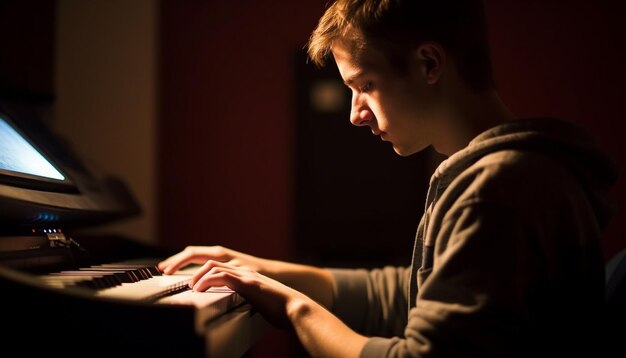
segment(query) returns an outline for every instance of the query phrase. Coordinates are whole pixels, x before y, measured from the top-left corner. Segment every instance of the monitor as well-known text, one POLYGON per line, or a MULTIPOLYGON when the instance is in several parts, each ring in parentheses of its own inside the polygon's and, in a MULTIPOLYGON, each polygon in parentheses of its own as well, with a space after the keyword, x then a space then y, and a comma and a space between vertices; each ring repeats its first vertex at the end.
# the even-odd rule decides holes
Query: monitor
POLYGON ((24 187, 32 187, 40 190, 61 191, 69 191, 74 188, 73 184, 67 174, 62 173, 56 165, 40 150, 12 123, 8 117, 0 114, 0 182, 3 182, 24 187))
POLYGON ((34 112, 23 109, 19 111, 0 105, 0 233, 20 232, 24 228, 30 229, 52 225, 59 227, 81 227, 101 224, 139 214, 141 210, 136 200, 124 182, 115 177, 95 171, 78 157, 66 140, 47 128, 34 112))

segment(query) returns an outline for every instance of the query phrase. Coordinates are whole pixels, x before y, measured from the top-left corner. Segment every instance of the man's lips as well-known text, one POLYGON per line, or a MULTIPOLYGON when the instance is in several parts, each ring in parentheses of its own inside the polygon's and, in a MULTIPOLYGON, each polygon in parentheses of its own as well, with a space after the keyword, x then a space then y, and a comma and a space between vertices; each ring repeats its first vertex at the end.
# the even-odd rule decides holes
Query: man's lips
POLYGON ((372 129, 372 131, 373 135, 378 136, 383 140, 387 140, 385 139, 386 135, 386 132, 381 131, 377 129, 372 129))

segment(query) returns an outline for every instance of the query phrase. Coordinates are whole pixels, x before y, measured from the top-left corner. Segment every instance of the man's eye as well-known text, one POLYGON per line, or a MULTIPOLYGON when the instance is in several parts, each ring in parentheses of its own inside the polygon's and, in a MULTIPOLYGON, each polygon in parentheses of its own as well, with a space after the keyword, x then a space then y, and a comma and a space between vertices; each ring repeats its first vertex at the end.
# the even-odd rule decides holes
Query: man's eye
POLYGON ((371 82, 367 82, 367 83, 360 87, 359 86, 359 91, 362 92, 369 92, 367 91, 371 90, 372 84, 371 82))

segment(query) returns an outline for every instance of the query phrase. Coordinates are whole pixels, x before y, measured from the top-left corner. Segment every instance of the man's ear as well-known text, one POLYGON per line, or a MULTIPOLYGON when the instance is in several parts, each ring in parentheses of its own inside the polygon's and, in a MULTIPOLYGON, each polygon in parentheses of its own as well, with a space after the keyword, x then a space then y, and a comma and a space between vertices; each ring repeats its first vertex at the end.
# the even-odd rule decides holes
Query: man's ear
POLYGON ((438 82, 445 68, 447 58, 446 57, 446 53, 442 46, 434 42, 422 42, 414 52, 414 60, 417 60, 420 75, 426 79, 426 83, 431 85, 438 82))

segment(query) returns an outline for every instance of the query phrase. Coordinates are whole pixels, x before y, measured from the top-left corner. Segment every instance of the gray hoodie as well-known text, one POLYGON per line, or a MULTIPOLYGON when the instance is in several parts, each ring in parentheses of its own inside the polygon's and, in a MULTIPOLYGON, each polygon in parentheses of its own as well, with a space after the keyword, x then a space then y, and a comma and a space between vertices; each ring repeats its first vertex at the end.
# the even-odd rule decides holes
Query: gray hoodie
POLYGON ((440 164, 431 178, 424 214, 418 227, 411 267, 386 267, 374 270, 356 269, 333 269, 335 288, 334 313, 356 331, 371 336, 361 355, 367 357, 523 356, 529 354, 580 354, 597 347, 595 340, 604 300, 604 267, 601 246, 601 232, 612 214, 605 194, 617 179, 616 171, 610 160, 599 150, 592 138, 579 128, 561 120, 544 118, 517 120, 490 129, 473 139, 466 148, 454 154, 440 164))

